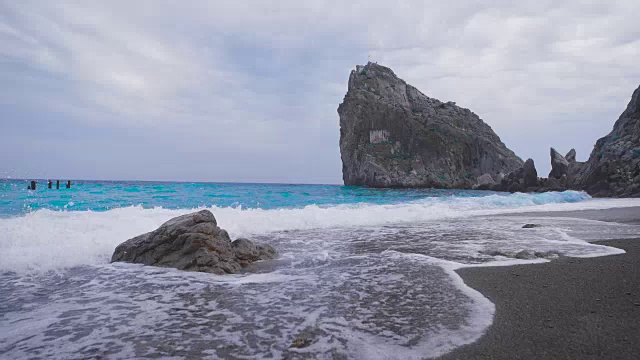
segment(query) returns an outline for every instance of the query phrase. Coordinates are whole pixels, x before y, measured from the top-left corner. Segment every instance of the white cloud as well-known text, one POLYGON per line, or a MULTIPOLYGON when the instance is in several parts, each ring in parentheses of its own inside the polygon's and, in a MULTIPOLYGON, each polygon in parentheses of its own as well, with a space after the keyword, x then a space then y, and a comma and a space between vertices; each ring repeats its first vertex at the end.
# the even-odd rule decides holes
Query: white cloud
MULTIPOLYGON (((21 88, 19 92, 5 89, 0 92, 0 104, 22 106, 69 115, 80 126, 111 126, 163 132, 168 137, 180 135, 175 146, 217 152, 239 144, 248 152, 255 151, 276 161, 286 161, 287 151, 316 160, 337 182, 340 177, 339 159, 335 158, 338 136, 336 107, 341 100, 351 66, 365 62, 367 53, 430 96, 455 101, 479 114, 522 157, 534 157, 540 168, 546 168, 548 145, 577 147, 579 157, 585 158, 596 138, 606 133, 640 81, 637 56, 640 52, 640 26, 634 14, 640 13, 640 3, 634 0, 609 2, 543 1, 522 3, 507 1, 471 2, 459 0, 446 2, 318 1, 187 1, 178 3, 166 1, 59 1, 55 2, 25 1, 2 4, 0 23, 0 78, 21 88), (307 139, 322 133, 310 147, 307 139)), ((302 176, 309 169, 291 169, 293 175, 302 176)))

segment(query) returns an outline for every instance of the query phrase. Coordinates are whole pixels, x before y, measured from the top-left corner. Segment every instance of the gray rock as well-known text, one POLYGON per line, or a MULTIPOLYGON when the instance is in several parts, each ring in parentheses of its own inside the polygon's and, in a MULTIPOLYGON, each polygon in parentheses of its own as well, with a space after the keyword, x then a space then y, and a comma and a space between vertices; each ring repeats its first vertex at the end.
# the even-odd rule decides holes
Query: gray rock
MULTIPOLYGON (((563 176, 566 176, 568 171, 569 165, 569 161, 553 148, 552 147, 550 151, 551 161, 551 166, 552 168, 549 174, 549 178, 554 178, 559 179, 563 176)), ((574 160, 575 158, 575 152, 574 154, 574 160)))
POLYGON ((253 262, 261 260, 267 260, 275 258, 277 254, 274 248, 269 245, 257 244, 244 238, 240 238, 232 242, 232 246, 238 261, 243 267, 253 262))
POLYGON ((541 225, 539 224, 526 224, 521 227, 523 228, 532 228, 541 227, 541 225))
POLYGON ((548 191, 545 185, 546 179, 539 179, 537 176, 537 172, 533 159, 527 159, 523 166, 504 176, 500 183, 492 188, 492 190, 497 191, 522 192, 535 192, 548 191))
POLYGON ((344 184, 377 187, 417 187, 472 188, 479 176, 486 174, 495 177, 501 172, 506 174, 522 166, 522 160, 506 147, 492 129, 475 114, 450 102, 445 103, 428 97, 396 76, 391 69, 369 62, 366 66, 358 66, 350 74, 347 94, 338 108, 340 119, 340 146, 344 184))
POLYGON ((474 190, 488 190, 492 188, 496 183, 490 174, 485 173, 476 179, 476 183, 473 187, 474 190))
POLYGON ((538 258, 543 258, 550 259, 557 258, 561 255, 559 252, 555 251, 547 251, 543 252, 534 252, 534 255, 538 258))
POLYGON ((521 259, 526 260, 535 259, 537 258, 533 252, 525 250, 520 250, 522 251, 517 252, 514 257, 517 259, 521 259))
POLYGON ((231 242, 228 234, 225 230, 218 227, 214 216, 208 209, 177 217, 166 222, 157 229, 151 232, 130 239, 117 246, 112 257, 111 262, 126 262, 165 267, 170 267, 182 270, 205 272, 219 274, 226 274, 239 272, 244 266, 256 261, 276 258, 277 254, 272 246, 264 244, 257 244, 245 239, 241 239, 231 242))
POLYGON ((565 159, 570 163, 576 162, 576 150, 572 148, 565 156, 565 159))
POLYGON ((545 187, 547 191, 562 191, 566 190, 566 176, 564 176, 559 179, 557 179, 553 177, 549 177, 543 186, 545 187))
POLYGON ((537 171, 533 160, 529 158, 525 162, 523 166, 523 177, 524 183, 522 184, 526 187, 533 187, 538 186, 538 182, 537 171))
POLYGON ((571 187, 585 190, 593 196, 624 197, 640 197, 640 187, 636 179, 640 173, 640 86, 634 92, 628 106, 615 123, 612 132, 597 141, 587 161, 579 166, 572 174, 570 169, 569 182, 571 187))
POLYGON ((525 190, 524 186, 519 183, 513 183, 508 186, 507 191, 512 193, 519 192, 525 192, 525 190))
POLYGON ((529 250, 522 250, 517 252, 507 251, 491 250, 486 251, 480 251, 481 254, 485 254, 491 256, 500 256, 513 258, 520 259, 531 259, 544 258, 549 259, 558 258, 561 254, 555 251, 538 252, 534 252, 529 250))

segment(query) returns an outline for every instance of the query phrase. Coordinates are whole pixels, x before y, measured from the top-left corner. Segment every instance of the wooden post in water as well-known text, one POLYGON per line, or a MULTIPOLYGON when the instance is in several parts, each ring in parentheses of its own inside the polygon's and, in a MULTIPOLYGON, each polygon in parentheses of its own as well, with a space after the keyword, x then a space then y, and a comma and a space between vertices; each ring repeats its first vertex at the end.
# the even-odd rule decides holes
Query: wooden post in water
POLYGON ((30 189, 32 190, 36 190, 36 181, 31 181, 31 184, 30 189))
POLYGON ((69 189, 71 188, 71 183, 70 179, 67 183, 66 188, 69 189))
POLYGON ((60 189, 60 180, 57 180, 56 183, 56 189, 60 189))
POLYGON ((48 189, 52 189, 52 181, 50 180, 48 180, 48 189))

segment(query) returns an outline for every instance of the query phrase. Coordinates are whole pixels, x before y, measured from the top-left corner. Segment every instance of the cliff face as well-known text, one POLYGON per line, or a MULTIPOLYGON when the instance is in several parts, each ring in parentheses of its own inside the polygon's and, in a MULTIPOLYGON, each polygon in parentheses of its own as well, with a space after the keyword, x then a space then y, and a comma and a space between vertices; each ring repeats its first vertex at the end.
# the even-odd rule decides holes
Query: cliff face
POLYGON ((475 114, 450 102, 445 103, 428 97, 396 76, 391 69, 370 62, 365 66, 358 66, 351 72, 346 96, 338 108, 340 119, 340 147, 343 166, 344 185, 362 185, 374 187, 416 187, 471 188, 480 175, 489 174, 495 179, 522 166, 523 161, 504 145, 492 129, 475 114))
POLYGON ((597 141, 588 161, 581 163, 576 163, 575 169, 569 177, 570 187, 582 189, 595 196, 626 197, 640 197, 640 86, 634 92, 626 109, 615 123, 612 132, 597 141))

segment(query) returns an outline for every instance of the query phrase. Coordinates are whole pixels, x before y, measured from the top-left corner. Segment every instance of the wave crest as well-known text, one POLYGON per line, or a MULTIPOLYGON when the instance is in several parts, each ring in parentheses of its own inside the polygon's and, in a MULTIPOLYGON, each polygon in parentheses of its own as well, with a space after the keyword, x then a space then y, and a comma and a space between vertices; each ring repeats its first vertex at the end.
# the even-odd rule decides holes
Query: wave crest
MULTIPOLYGON (((222 227, 228 230, 232 237, 259 235, 277 231, 362 226, 374 226, 398 223, 413 223, 472 216, 531 211, 545 211, 595 209, 618 207, 640 206, 640 199, 592 199, 583 192, 567 191, 559 193, 492 195, 481 197, 433 197, 405 203, 389 205, 355 204, 331 206, 310 205, 300 209, 244 209, 240 207, 209 207, 222 227)), ((47 270, 78 265, 107 263, 115 247, 120 243, 134 236, 153 230, 169 219, 198 209, 186 209, 174 210, 159 208, 145 209, 140 205, 101 212, 85 211, 62 211, 40 210, 21 216, 0 220, 0 269, 18 271, 28 269, 47 270)))

